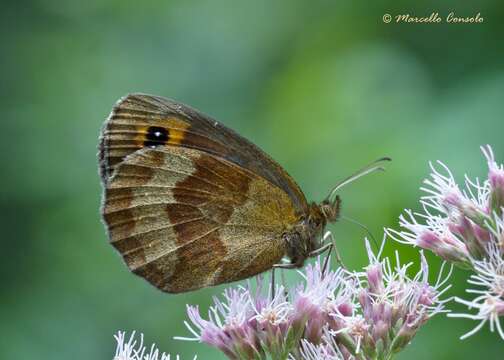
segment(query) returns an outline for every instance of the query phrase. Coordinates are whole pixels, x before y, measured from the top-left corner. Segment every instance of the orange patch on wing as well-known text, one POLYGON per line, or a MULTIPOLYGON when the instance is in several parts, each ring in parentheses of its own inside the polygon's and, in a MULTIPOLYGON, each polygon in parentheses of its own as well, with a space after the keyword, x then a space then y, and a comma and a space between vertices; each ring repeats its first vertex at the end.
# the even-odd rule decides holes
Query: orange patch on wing
POLYGON ((169 131, 169 137, 168 144, 170 145, 177 146, 181 144, 185 137, 185 129, 180 129, 170 128, 169 131))
POLYGON ((128 112, 116 113, 111 117, 104 130, 102 136, 100 143, 100 158, 101 176, 106 180, 112 173, 114 168, 119 164, 129 155, 142 148, 160 145, 166 145, 179 146, 184 139, 186 130, 190 127, 189 123, 177 117, 168 117, 157 119, 142 119, 134 120, 128 116, 128 112))
POLYGON ((175 145, 179 145, 184 138, 184 133, 187 128, 189 128, 189 124, 184 121, 174 117, 170 117, 162 120, 151 124, 139 125, 136 126, 136 134, 134 138, 135 144, 140 148, 144 146, 144 142, 147 140, 147 136, 149 132, 149 128, 156 126, 161 127, 166 129, 168 134, 168 139, 167 144, 177 146, 175 145))

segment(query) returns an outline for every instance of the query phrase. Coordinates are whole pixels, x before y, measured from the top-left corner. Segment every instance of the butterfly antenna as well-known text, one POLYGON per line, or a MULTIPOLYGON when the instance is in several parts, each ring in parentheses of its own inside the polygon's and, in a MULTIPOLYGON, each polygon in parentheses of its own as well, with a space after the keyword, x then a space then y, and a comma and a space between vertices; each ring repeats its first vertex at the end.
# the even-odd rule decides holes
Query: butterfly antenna
POLYGON ((327 197, 327 201, 331 199, 337 191, 346 185, 364 176, 372 173, 378 171, 383 171, 386 169, 381 165, 385 162, 391 161, 392 159, 388 157, 384 157, 379 159, 378 159, 367 165, 346 178, 337 183, 330 193, 327 197))
POLYGON ((376 239, 371 232, 368 227, 358 221, 353 219, 346 216, 341 216, 341 219, 345 220, 354 224, 364 229, 371 239, 374 244, 376 248, 376 251, 379 251, 380 247, 376 239))

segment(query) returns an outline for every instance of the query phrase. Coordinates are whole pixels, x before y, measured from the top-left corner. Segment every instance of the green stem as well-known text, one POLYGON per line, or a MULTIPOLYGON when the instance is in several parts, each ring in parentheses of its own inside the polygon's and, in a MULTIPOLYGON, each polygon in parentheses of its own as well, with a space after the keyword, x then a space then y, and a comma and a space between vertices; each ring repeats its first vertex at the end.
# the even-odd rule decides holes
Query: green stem
POLYGON ((358 359, 363 360, 367 360, 363 354, 361 353, 363 352, 356 353, 357 349, 357 347, 353 340, 349 335, 344 333, 341 333, 337 335, 337 339, 345 346, 350 353, 358 359))

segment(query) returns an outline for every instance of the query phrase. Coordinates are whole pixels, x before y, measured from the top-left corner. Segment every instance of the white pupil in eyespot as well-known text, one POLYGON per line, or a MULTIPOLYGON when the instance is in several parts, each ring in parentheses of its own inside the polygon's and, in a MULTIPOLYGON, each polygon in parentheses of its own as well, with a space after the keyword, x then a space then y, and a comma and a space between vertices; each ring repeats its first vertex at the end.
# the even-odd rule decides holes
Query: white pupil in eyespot
POLYGON ((161 136, 161 132, 157 131, 153 134, 157 137, 160 137, 161 136))

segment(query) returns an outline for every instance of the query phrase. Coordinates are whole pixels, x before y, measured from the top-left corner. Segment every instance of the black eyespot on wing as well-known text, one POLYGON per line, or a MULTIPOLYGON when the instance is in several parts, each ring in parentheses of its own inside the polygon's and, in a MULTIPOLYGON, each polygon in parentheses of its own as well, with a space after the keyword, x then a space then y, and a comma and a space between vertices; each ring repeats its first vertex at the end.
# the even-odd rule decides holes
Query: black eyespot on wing
POLYGON ((160 145, 164 145, 168 142, 169 138, 169 134, 167 129, 162 127, 154 126, 150 126, 152 127, 149 127, 146 134, 146 138, 144 142, 144 146, 146 147, 150 147, 152 148, 160 145))

